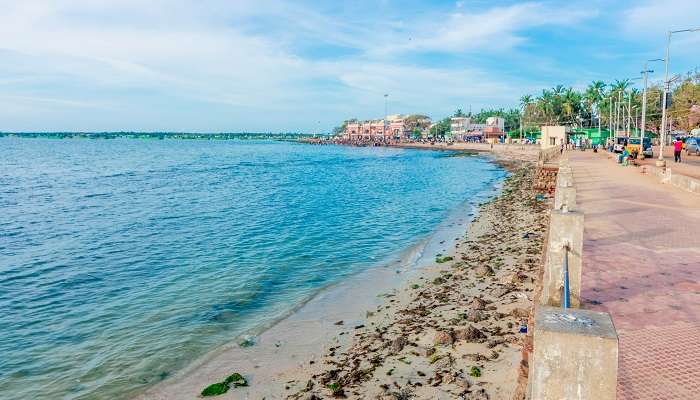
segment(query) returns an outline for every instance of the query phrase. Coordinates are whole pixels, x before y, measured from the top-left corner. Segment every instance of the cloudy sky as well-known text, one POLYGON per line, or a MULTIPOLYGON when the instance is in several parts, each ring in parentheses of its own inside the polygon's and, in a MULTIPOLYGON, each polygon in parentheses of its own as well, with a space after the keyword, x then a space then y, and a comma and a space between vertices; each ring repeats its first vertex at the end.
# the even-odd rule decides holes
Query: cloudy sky
MULTIPOLYGON (((425 113, 437 119, 459 108, 477 110, 483 107, 514 107, 523 93, 538 94, 542 88, 561 84, 581 88, 594 79, 611 80, 638 76, 645 59, 663 57, 666 30, 700 26, 700 0, 629 1, 424 1, 402 0, 369 1, 191 0, 0 0, 0 131, 112 130, 217 132, 222 131, 327 131, 343 119, 380 117, 384 112, 383 93, 389 93, 389 113, 425 113)), ((700 32, 673 36, 671 72, 685 72, 700 65, 700 32)), ((655 79, 662 77, 662 64, 656 65, 655 79)))

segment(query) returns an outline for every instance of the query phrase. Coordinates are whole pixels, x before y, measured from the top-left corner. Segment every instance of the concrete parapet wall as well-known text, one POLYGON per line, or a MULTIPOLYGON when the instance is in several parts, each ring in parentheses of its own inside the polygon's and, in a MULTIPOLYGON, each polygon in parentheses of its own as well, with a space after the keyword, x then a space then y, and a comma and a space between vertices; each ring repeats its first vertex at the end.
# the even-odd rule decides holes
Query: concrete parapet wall
POLYGON ((574 186, 574 181, 572 169, 568 167, 560 167, 557 176, 557 182, 556 180, 557 187, 569 187, 574 186))
POLYGON ((610 314, 578 309, 564 309, 553 307, 539 306, 535 315, 534 350, 531 362, 532 368, 530 379, 530 398, 534 400, 614 400, 616 396, 618 353, 618 340, 610 314))
POLYGON ((671 168, 661 168, 653 166, 644 166, 645 169, 660 179, 662 183, 670 184, 690 192, 700 194, 700 180, 694 179, 684 175, 673 173, 671 168))
POLYGON ((561 210, 565 205, 568 210, 576 210, 576 191, 575 187, 571 186, 568 187, 558 186, 555 191, 554 204, 554 210, 561 210))
POLYGON ((563 264, 566 250, 564 245, 568 246, 568 265, 571 307, 580 307, 582 257, 584 218, 583 213, 572 211, 552 210, 550 214, 550 223, 545 261, 543 271, 542 291, 539 304, 557 306, 561 305, 563 281, 563 264))

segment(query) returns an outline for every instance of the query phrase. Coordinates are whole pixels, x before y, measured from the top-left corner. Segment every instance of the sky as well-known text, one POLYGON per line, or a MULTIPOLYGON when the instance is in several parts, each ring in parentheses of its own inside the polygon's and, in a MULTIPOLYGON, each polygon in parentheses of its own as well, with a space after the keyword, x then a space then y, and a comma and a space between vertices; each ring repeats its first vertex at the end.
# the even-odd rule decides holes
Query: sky
MULTIPOLYGON (((700 0, 630 1, 490 1, 338 0, 318 1, 244 0, 0 0, 0 131, 327 132, 347 118, 383 118, 385 93, 389 114, 422 113, 435 119, 448 116, 457 109, 477 111, 483 108, 517 107, 522 94, 538 95, 542 89, 560 84, 582 89, 593 80, 611 81, 639 76, 645 60, 664 57, 667 30, 700 27, 700 0)), ((684 73, 700 65, 700 32, 673 35, 670 62, 670 73, 684 73)), ((663 78, 663 63, 653 63, 653 81, 663 78)))

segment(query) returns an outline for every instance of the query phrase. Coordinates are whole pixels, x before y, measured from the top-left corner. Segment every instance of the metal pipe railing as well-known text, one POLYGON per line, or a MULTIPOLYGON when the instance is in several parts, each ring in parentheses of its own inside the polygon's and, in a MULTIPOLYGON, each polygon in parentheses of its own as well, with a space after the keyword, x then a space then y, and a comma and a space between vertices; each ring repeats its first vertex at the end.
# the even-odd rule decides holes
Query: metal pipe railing
POLYGON ((568 244, 564 246, 563 272, 563 287, 562 304, 562 308, 566 309, 570 308, 570 295, 569 280, 568 257, 569 248, 568 244))

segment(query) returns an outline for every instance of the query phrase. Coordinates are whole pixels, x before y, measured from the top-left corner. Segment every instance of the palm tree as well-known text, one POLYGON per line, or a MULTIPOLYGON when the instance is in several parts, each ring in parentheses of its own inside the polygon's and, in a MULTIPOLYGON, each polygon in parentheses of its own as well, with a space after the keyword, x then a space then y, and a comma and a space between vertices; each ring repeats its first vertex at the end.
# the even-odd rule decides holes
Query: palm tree
POLYGON ((521 106, 523 109, 532 104, 533 100, 533 96, 528 94, 525 95, 524 95, 520 98, 520 102, 521 106))
POLYGON ((590 118, 590 126, 594 125, 593 124, 593 120, 594 110, 595 109, 596 118, 600 119, 599 110, 600 103, 603 101, 606 84, 602 81, 593 81, 588 87, 584 95, 590 118))
POLYGON ((547 124, 551 124, 553 115, 553 105, 554 97, 553 93, 549 90, 543 89, 542 93, 538 100, 537 106, 546 121, 547 124))
POLYGON ((575 91, 571 88, 567 88, 563 93, 561 107, 563 116, 565 121, 573 124, 576 118, 575 117, 579 116, 580 111, 581 107, 581 97, 579 93, 575 91))
POLYGON ((615 93, 616 94, 619 92, 623 92, 627 90, 627 89, 631 84, 630 80, 628 79, 625 79, 621 80, 616 80, 614 84, 611 85, 611 92, 615 93))

